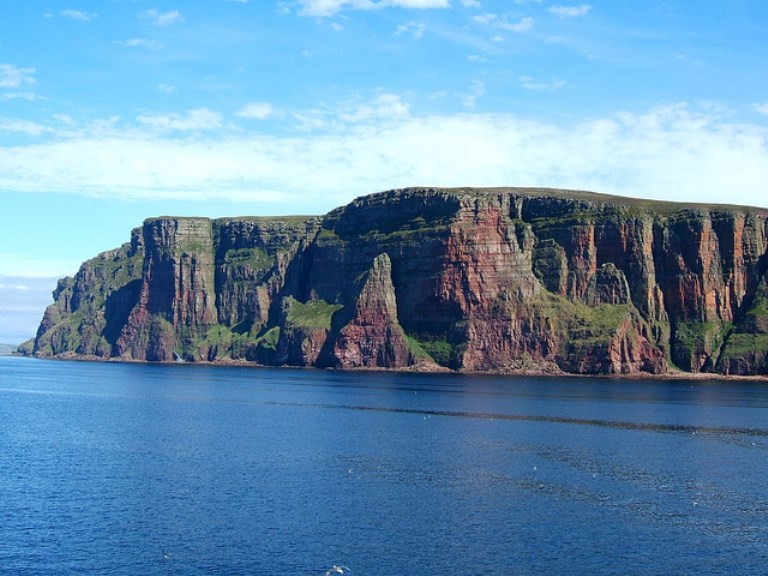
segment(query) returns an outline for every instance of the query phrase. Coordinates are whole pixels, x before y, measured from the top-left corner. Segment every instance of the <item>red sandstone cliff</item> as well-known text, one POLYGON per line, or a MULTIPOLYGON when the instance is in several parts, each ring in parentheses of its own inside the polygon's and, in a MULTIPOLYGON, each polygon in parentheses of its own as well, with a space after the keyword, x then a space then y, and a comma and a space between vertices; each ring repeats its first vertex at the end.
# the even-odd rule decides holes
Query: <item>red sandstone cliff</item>
POLYGON ((688 205, 635 200, 588 193, 534 189, 413 189, 365 196, 320 218, 247 219, 157 218, 148 220, 128 245, 85 263, 74 279, 62 279, 38 332, 34 348, 39 355, 82 355, 144 360, 199 360, 244 359, 269 364, 401 368, 429 362, 464 371, 554 371, 627 374, 664 372, 674 365, 682 370, 750 374, 768 373, 768 249, 766 229, 768 211, 754 208, 688 205))

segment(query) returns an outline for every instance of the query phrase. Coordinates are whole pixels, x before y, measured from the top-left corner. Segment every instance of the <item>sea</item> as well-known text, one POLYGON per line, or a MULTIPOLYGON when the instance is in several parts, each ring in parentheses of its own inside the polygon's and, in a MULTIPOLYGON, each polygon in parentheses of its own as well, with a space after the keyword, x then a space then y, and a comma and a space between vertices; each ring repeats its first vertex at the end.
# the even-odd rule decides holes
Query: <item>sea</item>
POLYGON ((0 356, 0 573, 18 575, 116 574, 378 576, 485 575, 763 575, 768 572, 768 383, 746 381, 629 379, 358 372, 215 366, 69 362, 0 356))

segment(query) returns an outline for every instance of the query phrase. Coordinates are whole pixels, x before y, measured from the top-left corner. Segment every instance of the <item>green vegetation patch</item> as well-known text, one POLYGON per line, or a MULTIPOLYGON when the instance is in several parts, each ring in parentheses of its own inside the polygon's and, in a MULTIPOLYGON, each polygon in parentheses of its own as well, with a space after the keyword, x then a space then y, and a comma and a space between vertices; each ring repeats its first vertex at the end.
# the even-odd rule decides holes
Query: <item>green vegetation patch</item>
POLYGON ((434 226, 427 228, 416 228, 412 229, 408 228, 400 229, 389 232, 382 232, 378 230, 373 230, 359 237, 365 241, 388 242, 405 242, 411 244, 423 241, 423 239, 443 234, 447 235, 450 231, 450 227, 446 225, 444 226, 434 226))
POLYGON ((768 303, 761 302, 761 304, 753 307, 745 314, 745 318, 759 318, 768 317, 768 303))
POLYGON ((574 211, 556 216, 542 216, 531 218, 530 223, 537 235, 545 230, 553 228, 562 229, 562 228, 581 227, 591 224, 595 219, 595 215, 589 212, 579 211, 574 211))
POLYGON ((421 345, 425 352, 438 364, 442 366, 450 366, 452 361, 453 347, 451 344, 445 341, 434 341, 432 342, 422 342, 421 345))
POLYGON ((701 357, 711 358, 715 360, 726 337, 732 327, 730 323, 710 322, 676 322, 673 326, 671 342, 671 359, 674 364, 683 369, 691 371, 699 369, 698 362, 701 357))
POLYGON ((718 322, 677 322, 674 326, 674 342, 689 349, 702 348, 710 349, 718 347, 722 342, 725 334, 731 327, 731 325, 718 322))
POLYGON ((410 353, 413 358, 417 360, 434 360, 431 356, 424 348, 421 343, 414 338, 406 335, 406 340, 408 347, 410 353))
POLYGON ((722 358, 735 358, 749 356, 764 356, 768 354, 768 334, 762 333, 755 334, 747 333, 732 333, 728 338, 722 353, 722 358))
POLYGON ((290 297, 289 308, 286 318, 286 324, 306 328, 330 330, 332 317, 334 313, 342 308, 343 305, 331 304, 323 300, 311 300, 306 303, 302 303, 290 297))
POLYGON ((205 339, 209 345, 220 346, 224 348, 229 348, 232 344, 234 338, 239 335, 234 334, 229 328, 223 325, 216 325, 208 329, 205 339))
POLYGON ((637 316, 631 319, 636 322, 642 321, 639 315, 630 304, 603 304, 593 307, 580 303, 575 303, 561 296, 545 292, 531 303, 534 315, 542 323, 550 325, 558 336, 563 339, 566 352, 570 354, 584 353, 590 350, 607 346, 614 337, 620 325, 629 317, 637 316))
POLYGON ((256 340, 256 345, 263 348, 268 350, 275 351, 276 349, 280 334, 280 328, 276 326, 270 329, 261 336, 256 340))
POLYGON ((37 352, 42 355, 49 356, 53 356, 66 353, 74 353, 81 348, 82 340, 82 336, 80 330, 83 324, 84 315, 82 311, 78 310, 65 318, 56 324, 44 334, 41 337, 38 341, 38 345, 37 352))
POLYGON ((275 363, 277 347, 281 331, 279 327, 273 327, 258 338, 253 345, 249 346, 244 356, 249 360, 258 362, 258 363, 271 365, 275 363))
MULTIPOLYGON (((455 346, 439 336, 420 334, 414 335, 406 335, 406 340, 408 344, 409 350, 415 359, 426 359, 431 360, 440 365, 446 367, 452 367, 455 361, 455 346)), ((445 334, 441 337, 445 339, 445 334)))
POLYGON ((538 316, 549 319, 565 332, 576 333, 582 332, 586 333, 597 332, 614 331, 619 325, 631 312, 631 305, 625 304, 618 305, 608 304, 603 304, 593 307, 587 305, 583 303, 575 303, 559 295, 548 293, 544 293, 531 303, 538 316))
POLYGON ((121 287, 134 280, 141 279, 143 270, 143 261, 144 257, 143 253, 139 253, 127 258, 119 256, 114 258, 107 258, 90 261, 96 266, 103 268, 103 277, 110 279, 110 288, 115 289, 121 287))
POLYGON ((230 265, 244 265, 256 270, 263 270, 271 268, 274 264, 275 260, 262 248, 254 247, 252 248, 245 248, 229 250, 224 255, 224 263, 230 265))
POLYGON ((174 252, 174 256, 178 256, 186 254, 191 255, 200 254, 206 252, 212 252, 213 246, 212 242, 207 242, 194 238, 185 238, 179 241, 174 252))
POLYGON ((128 257, 126 248, 118 251, 104 253, 84 263, 70 286, 64 289, 74 294, 75 289, 81 290, 87 288, 86 294, 80 293, 80 306, 86 305, 90 313, 101 310, 110 294, 122 288, 130 282, 141 279, 143 271, 143 253, 138 253, 128 257), (88 277, 92 278, 86 286, 82 280, 84 271, 87 271, 88 277))

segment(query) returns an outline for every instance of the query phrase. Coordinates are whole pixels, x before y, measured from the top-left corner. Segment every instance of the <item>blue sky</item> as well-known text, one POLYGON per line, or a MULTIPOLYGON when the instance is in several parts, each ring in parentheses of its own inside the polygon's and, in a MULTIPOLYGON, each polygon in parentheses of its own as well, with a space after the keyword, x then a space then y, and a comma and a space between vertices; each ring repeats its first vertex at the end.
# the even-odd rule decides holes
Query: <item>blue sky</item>
POLYGON ((763 0, 671 0, 562 2, 549 0, 165 0, 3 0, 0 13, 0 341, 19 341, 32 335, 59 276, 75 274, 80 262, 124 242, 144 218, 163 214, 217 216, 323 213, 360 195, 401 186, 552 186, 659 199, 768 205, 768 3, 763 0))

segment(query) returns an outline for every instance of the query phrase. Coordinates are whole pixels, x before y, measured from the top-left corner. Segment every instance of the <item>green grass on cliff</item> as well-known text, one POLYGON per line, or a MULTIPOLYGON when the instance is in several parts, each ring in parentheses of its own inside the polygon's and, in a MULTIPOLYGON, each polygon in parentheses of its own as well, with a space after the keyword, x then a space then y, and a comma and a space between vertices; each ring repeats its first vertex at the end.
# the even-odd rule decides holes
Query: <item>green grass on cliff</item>
POLYGON ((381 244, 389 242, 402 242, 412 244, 420 242, 425 237, 450 233, 450 226, 449 222, 427 223, 420 217, 403 224, 403 228, 392 228, 391 223, 361 232, 357 234, 341 232, 331 228, 323 228, 318 235, 318 241, 322 243, 330 243, 347 240, 374 242, 381 244))
POLYGON ((410 353, 416 360, 420 359, 431 360, 441 366, 453 368, 456 354, 456 347, 445 339, 445 335, 440 336, 420 334, 413 334, 411 335, 406 335, 406 339, 410 353))
POLYGON ((420 343, 423 350, 438 364, 442 366, 450 366, 452 358, 453 346, 446 341, 436 341, 430 342, 429 341, 420 343))
POLYGON ((185 238, 176 245, 173 255, 177 257, 185 254, 192 255, 200 254, 205 252, 212 253, 213 251, 213 242, 206 242, 196 239, 187 239, 185 238))
POLYGON ((727 335, 733 327, 731 323, 711 322, 678 322, 674 323, 670 341, 671 351, 671 359, 674 365, 684 370, 690 371, 699 369, 698 362, 701 357, 711 358, 711 362, 716 361, 727 335))
POLYGON ((51 355, 51 356, 65 353, 74 353, 81 346, 81 336, 79 329, 83 323, 84 315, 82 311, 78 310, 57 322, 54 326, 42 335, 38 342, 38 353, 46 356, 51 355))
POLYGON ((723 348, 722 355, 723 358, 738 358, 751 355, 766 354, 768 351, 768 334, 762 333, 755 334, 745 333, 732 333, 728 338, 723 348))
POLYGON ((745 315, 747 317, 768 317, 768 307, 766 304, 763 304, 752 307, 745 315))
POLYGON ((255 270, 265 270, 270 268, 275 264, 275 259, 269 256, 266 251, 258 247, 246 248, 229 250, 224 255, 223 262, 228 265, 245 265, 255 270))
POLYGON ((138 253, 130 257, 127 256, 127 250, 124 246, 119 251, 103 253, 87 261, 81 266, 81 270, 86 269, 90 276, 97 279, 97 285, 89 287, 88 293, 91 298, 88 302, 89 307, 95 311, 102 308, 109 295, 123 287, 132 281, 142 279, 144 253, 138 253))
POLYGON ((274 351, 276 350, 280 334, 280 328, 276 326, 266 332, 255 341, 256 345, 269 350, 274 351))
POLYGON ((331 304, 322 300, 311 300, 306 303, 302 303, 291 298, 290 307, 286 319, 286 323, 294 326, 306 328, 331 330, 331 325, 332 317, 334 313, 342 308, 342 306, 331 304))
MULTIPOLYGON (((274 328, 263 335, 258 337, 251 333, 238 333, 224 325, 218 324, 209 327, 202 337, 190 337, 187 345, 182 349, 185 353, 197 358, 200 351, 209 351, 215 349, 215 359, 231 358, 236 359, 245 358, 249 349, 260 345, 275 350, 279 328, 274 328)), ((182 336, 182 340, 186 339, 182 336)))
POLYGON ((233 333, 230 329, 223 325, 217 325, 212 327, 207 331, 205 341, 210 345, 217 345, 228 349, 237 335, 233 333))
POLYGON ((575 303, 563 297, 549 293, 545 293, 536 298, 531 304, 539 317, 553 322, 561 334, 567 334, 571 340, 598 341, 611 337, 619 326, 631 312, 631 305, 621 305, 603 304, 593 307, 580 303, 575 303))
POLYGON ((420 342, 414 338, 410 336, 406 335, 406 340, 408 347, 409 351, 414 358, 418 360, 434 360, 431 356, 424 348, 420 342))

